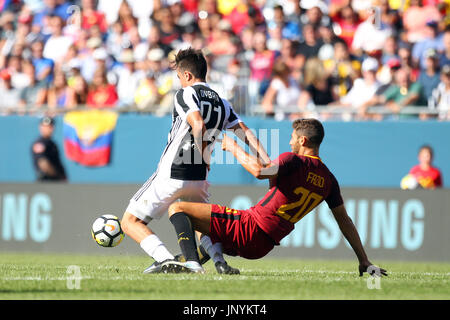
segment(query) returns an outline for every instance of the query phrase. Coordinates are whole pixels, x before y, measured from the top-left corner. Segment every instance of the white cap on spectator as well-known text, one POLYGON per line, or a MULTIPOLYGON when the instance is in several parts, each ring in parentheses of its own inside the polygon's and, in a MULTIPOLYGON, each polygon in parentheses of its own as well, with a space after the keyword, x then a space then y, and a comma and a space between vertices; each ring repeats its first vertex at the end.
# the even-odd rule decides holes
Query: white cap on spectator
POLYGON ((97 48, 101 46, 102 42, 102 40, 100 38, 96 37, 92 37, 87 40, 86 45, 89 48, 97 48))
POLYGON ((74 58, 69 61, 68 65, 70 69, 81 69, 82 64, 80 60, 78 58, 74 58))
POLYGON ((327 14, 328 12, 328 8, 327 4, 323 1, 319 0, 302 0, 300 5, 301 7, 302 8, 307 10, 312 8, 317 7, 321 10, 322 13, 327 14))
POLYGON ((232 26, 230 22, 227 20, 224 19, 222 20, 218 23, 218 29, 222 31, 230 31, 232 30, 232 26))
POLYGON ((318 54, 318 58, 323 61, 328 60, 333 58, 334 54, 334 47, 330 44, 323 44, 319 50, 318 54))
POLYGON ((148 60, 153 61, 158 61, 162 60, 164 56, 164 52, 162 49, 158 48, 154 48, 149 51, 147 55, 148 60))
POLYGON ((362 71, 377 71, 379 67, 378 61, 374 58, 370 57, 367 57, 363 62, 361 67, 362 71))
POLYGON ((106 60, 108 56, 108 55, 105 49, 101 47, 96 49, 95 49, 92 55, 95 60, 106 60))
POLYGON ((122 51, 120 55, 119 60, 122 63, 131 63, 135 62, 134 54, 132 50, 130 49, 126 49, 122 51))

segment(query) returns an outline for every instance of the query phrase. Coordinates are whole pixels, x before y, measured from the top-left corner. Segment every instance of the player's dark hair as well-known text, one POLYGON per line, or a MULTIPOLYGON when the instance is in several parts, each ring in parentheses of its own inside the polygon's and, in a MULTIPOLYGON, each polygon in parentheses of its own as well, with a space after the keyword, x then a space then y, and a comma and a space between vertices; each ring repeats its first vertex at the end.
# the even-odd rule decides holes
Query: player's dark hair
POLYGON ((417 153, 419 153, 423 150, 428 150, 432 158, 433 156, 433 149, 430 145, 426 144, 424 145, 423 145, 419 148, 419 152, 417 153))
POLYGON ((197 78, 202 80, 206 80, 207 68, 207 63, 205 58, 201 50, 196 50, 192 48, 187 48, 189 49, 181 50, 177 53, 173 62, 173 68, 182 71, 182 72, 187 71, 193 74, 195 78, 197 78))
POLYGON ((323 140, 324 136, 324 129, 322 123, 316 119, 311 118, 307 119, 298 119, 293 122, 292 126, 296 131, 297 136, 306 136, 310 144, 309 147, 318 148, 323 140))

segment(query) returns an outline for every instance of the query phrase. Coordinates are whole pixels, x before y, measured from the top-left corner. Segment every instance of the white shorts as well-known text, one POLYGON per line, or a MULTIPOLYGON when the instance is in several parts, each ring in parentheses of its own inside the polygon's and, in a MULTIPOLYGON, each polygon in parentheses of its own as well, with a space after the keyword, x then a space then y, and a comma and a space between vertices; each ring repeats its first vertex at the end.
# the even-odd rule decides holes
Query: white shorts
POLYGON ((153 219, 160 219, 168 209, 171 204, 178 200, 183 201, 208 203, 210 194, 208 192, 209 183, 205 180, 193 181, 188 181, 165 178, 161 178, 155 175, 144 184, 133 197, 130 201, 126 211, 147 223, 153 219))

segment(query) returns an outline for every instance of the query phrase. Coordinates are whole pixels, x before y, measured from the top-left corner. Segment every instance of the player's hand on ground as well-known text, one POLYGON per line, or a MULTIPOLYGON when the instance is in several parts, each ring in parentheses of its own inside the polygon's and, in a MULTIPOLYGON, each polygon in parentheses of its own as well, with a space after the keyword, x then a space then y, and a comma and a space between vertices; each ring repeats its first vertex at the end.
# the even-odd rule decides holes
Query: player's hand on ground
POLYGON ((388 276, 387 272, 386 270, 375 265, 374 265, 368 261, 366 262, 364 262, 359 265, 359 270, 360 276, 363 276, 363 273, 366 272, 373 276, 388 276))

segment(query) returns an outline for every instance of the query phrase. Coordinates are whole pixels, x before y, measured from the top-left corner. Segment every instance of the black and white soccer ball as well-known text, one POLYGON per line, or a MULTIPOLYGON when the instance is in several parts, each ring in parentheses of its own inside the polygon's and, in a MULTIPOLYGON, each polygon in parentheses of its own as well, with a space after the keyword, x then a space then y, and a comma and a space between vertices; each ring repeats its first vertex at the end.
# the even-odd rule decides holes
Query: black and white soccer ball
POLYGON ((114 247, 120 244, 124 237, 123 231, 121 227, 119 219, 113 215, 106 214, 101 216, 94 221, 91 232, 93 238, 97 243, 99 245, 103 247, 114 247))

